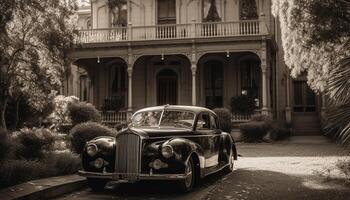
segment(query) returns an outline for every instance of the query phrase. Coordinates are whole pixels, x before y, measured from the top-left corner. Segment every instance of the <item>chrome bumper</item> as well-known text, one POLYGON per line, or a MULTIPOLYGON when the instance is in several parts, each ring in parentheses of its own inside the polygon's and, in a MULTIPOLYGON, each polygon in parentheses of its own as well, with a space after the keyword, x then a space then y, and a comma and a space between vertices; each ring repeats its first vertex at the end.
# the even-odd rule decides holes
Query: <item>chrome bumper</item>
POLYGON ((89 178, 109 179, 110 180, 122 182, 135 182, 141 180, 181 180, 185 179, 187 175, 185 174, 131 174, 111 173, 101 173, 82 171, 78 171, 78 175, 89 178))

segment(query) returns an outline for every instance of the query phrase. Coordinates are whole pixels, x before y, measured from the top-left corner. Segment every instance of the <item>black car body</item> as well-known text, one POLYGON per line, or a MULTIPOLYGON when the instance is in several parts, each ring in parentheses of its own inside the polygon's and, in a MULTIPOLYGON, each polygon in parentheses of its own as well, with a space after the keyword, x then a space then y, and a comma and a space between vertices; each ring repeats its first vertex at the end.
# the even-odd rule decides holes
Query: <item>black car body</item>
POLYGON ((132 121, 129 127, 117 133, 116 137, 99 137, 92 140, 87 143, 82 157, 84 170, 79 172, 80 175, 87 177, 89 185, 96 190, 102 189, 107 181, 130 182, 134 182, 140 180, 174 180, 178 182, 182 189, 186 191, 190 190, 198 179, 220 170, 225 169, 229 171, 233 171, 233 163, 237 158, 237 153, 234 141, 230 134, 222 131, 218 128, 218 123, 216 114, 210 110, 202 107, 186 106, 173 106, 167 105, 147 108, 137 111, 132 117, 132 121))

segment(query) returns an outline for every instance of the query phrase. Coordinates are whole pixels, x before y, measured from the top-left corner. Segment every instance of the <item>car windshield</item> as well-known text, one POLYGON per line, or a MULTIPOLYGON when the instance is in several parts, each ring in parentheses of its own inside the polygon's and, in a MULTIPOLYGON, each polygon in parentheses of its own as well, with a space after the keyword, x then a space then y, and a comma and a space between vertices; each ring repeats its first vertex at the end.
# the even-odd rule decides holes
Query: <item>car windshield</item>
POLYGON ((188 128, 192 128, 194 122, 195 116, 194 112, 186 111, 162 110, 156 110, 158 111, 153 111, 141 112, 134 115, 132 119, 131 126, 134 127, 169 127, 188 128))

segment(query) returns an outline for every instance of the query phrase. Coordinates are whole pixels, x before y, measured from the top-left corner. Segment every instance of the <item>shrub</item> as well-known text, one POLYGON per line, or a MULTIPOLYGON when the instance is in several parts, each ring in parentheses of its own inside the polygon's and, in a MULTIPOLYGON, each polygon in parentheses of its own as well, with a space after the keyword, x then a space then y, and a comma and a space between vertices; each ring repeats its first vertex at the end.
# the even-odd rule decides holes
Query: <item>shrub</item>
POLYGON ((114 136, 115 132, 107 127, 97 123, 93 122, 85 122, 87 123, 82 123, 75 126, 70 132, 70 138, 73 151, 77 153, 82 153, 84 147, 87 141, 91 140, 96 137, 101 136, 114 136))
POLYGON ((54 169, 52 169, 48 167, 42 163, 38 161, 16 160, 9 160, 2 162, 0 168, 0 187, 5 187, 15 185, 26 181, 47 177, 53 174, 54 174, 54 169))
POLYGON ((42 128, 37 129, 35 128, 31 129, 27 128, 25 128, 16 133, 15 132, 14 141, 16 146, 14 150, 17 158, 33 159, 42 158, 43 156, 44 151, 49 151, 52 147, 54 143, 55 139, 55 137, 53 133, 48 129, 42 128))
POLYGON ((231 105, 231 112, 237 114, 250 115, 254 113, 255 109, 256 108, 254 99, 246 95, 239 95, 241 96, 232 97, 230 107, 231 105))
POLYGON ((10 152, 11 146, 8 136, 8 133, 6 131, 0 130, 0 161, 1 161, 7 158, 10 152))
POLYGON ((55 128, 59 128, 64 125, 67 124, 71 123, 71 120, 69 116, 69 112, 68 108, 70 104, 75 103, 79 101, 79 98, 78 98, 74 96, 67 96, 59 95, 55 97, 53 101, 54 107, 54 109, 50 116, 46 119, 51 123, 52 123, 55 128))
POLYGON ((90 121, 93 122, 100 122, 101 120, 101 116, 98 110, 91 104, 83 102, 76 102, 78 103, 73 103, 68 106, 69 114, 70 118, 71 118, 73 126, 74 126, 77 124, 90 121))
POLYGON ((65 151, 63 152, 53 152, 46 154, 43 160, 11 160, 3 161, 0 165, 0 188, 15 185, 26 181, 60 175, 71 174, 76 173, 81 167, 81 162, 79 156, 69 151, 65 151))
POLYGON ((273 128, 272 127, 272 118, 270 116, 261 114, 254 114, 256 115, 252 115, 251 120, 252 121, 257 121, 264 122, 266 125, 267 129, 273 128))
POLYGON ((56 174, 54 175, 63 175, 76 173, 81 167, 81 158, 76 154, 66 150, 66 151, 56 152, 48 154, 45 158, 44 163, 49 167, 55 169, 54 173, 56 174))
POLYGON ((216 114, 218 118, 219 126, 219 127, 222 131, 230 133, 232 129, 231 115, 228 109, 222 108, 217 108, 213 110, 216 114))
POLYGON ((270 133, 270 139, 275 140, 273 141, 283 140, 289 138, 291 136, 291 132, 290 129, 289 129, 282 127, 276 126, 278 127, 275 127, 271 128, 270 133))
POLYGON ((240 129, 242 133, 244 141, 249 142, 260 142, 262 139, 265 134, 266 136, 267 130, 268 132, 268 127, 265 122, 261 121, 251 121, 240 125, 240 129))

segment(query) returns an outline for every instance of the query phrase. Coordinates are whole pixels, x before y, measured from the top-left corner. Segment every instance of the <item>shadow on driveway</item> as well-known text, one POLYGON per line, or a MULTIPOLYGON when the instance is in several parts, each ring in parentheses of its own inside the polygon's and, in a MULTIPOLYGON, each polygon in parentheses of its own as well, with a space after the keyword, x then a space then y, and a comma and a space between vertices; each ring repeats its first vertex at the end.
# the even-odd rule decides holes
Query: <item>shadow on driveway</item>
POLYGON ((306 176, 288 175, 283 173, 261 170, 254 170, 238 169, 227 178, 218 184, 219 185, 203 198, 209 200, 222 200, 245 199, 301 199, 313 199, 317 200, 324 199, 348 199, 350 195, 350 189, 335 182, 324 182, 324 180, 314 176, 306 176))

